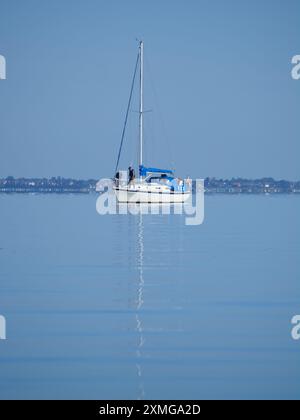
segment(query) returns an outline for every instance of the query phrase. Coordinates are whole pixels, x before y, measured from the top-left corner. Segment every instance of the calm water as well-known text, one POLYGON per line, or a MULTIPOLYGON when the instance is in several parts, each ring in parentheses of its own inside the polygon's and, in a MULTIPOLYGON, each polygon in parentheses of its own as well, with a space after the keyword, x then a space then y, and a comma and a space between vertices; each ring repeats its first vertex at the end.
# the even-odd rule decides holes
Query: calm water
POLYGON ((300 343, 291 339, 291 317, 300 313, 300 266, 299 261, 300 239, 300 196, 206 196, 204 225, 198 226, 184 226, 184 216, 99 216, 95 211, 96 196, 46 195, 2 195, 0 200, 0 314, 5 315, 7 323, 7 341, 0 340, 0 398, 72 398, 113 399, 256 398, 300 398, 300 343))

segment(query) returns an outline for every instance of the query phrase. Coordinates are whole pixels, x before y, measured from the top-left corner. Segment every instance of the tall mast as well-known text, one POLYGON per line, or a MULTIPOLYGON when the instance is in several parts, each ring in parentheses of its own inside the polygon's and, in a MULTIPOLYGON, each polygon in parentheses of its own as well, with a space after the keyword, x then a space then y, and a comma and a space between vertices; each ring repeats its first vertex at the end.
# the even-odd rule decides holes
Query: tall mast
POLYGON ((139 139, 140 143, 139 160, 140 167, 143 163, 143 76, 144 68, 143 70, 144 65, 143 60, 144 60, 143 55, 143 41, 140 41, 139 51, 140 53, 140 100, 139 121, 139 139))

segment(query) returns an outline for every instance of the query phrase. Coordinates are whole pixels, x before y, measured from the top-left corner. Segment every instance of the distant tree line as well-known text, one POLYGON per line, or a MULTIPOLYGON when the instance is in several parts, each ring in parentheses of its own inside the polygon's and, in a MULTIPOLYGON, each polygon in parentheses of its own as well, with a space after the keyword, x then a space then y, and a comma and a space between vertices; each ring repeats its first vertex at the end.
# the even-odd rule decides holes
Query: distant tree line
MULTIPOLYGON (((97 180, 92 179, 86 180, 78 180, 70 178, 57 177, 47 178, 14 178, 12 175, 5 178, 0 178, 0 192, 26 192, 49 193, 88 193, 95 192, 97 180)), ((249 194, 270 193, 274 194, 279 193, 300 193, 300 181, 275 180, 269 177, 258 179, 246 179, 242 178, 220 179, 207 177, 204 181, 205 191, 208 193, 218 193, 237 194, 242 193, 249 194)))
POLYGON ((31 192, 52 193, 50 192, 59 193, 79 193, 87 193, 91 192, 95 190, 96 180, 79 180, 68 178, 59 177, 45 178, 15 178, 10 176, 4 179, 0 179, 0 192, 31 192))
POLYGON ((269 176, 265 178, 257 179, 250 179, 238 178, 226 179, 206 178, 204 182, 205 189, 207 192, 226 193, 295 193, 300 193, 300 181, 275 180, 269 176))

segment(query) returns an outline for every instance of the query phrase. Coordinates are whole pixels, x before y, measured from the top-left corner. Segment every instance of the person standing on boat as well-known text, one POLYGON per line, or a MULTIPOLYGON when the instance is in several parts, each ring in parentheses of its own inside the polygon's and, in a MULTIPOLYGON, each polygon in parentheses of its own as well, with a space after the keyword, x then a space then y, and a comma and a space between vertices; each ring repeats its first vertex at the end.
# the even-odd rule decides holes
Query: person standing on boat
POLYGON ((129 180, 128 184, 130 184, 135 178, 135 172, 133 167, 131 166, 129 166, 128 171, 128 178, 129 180))
POLYGON ((117 188, 119 186, 120 174, 120 173, 118 170, 115 176, 115 181, 117 188))

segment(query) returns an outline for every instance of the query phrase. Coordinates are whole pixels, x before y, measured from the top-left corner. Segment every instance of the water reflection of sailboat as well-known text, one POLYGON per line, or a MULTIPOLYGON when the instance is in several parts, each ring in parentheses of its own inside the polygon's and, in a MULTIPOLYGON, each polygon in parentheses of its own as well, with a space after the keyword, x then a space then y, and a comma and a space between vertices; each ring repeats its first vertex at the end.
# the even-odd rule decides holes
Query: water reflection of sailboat
POLYGON ((142 363, 142 351, 145 341, 142 321, 140 313, 144 303, 144 284, 145 286, 143 269, 144 263, 144 245, 143 238, 144 240, 143 221, 143 216, 140 212, 139 218, 138 229, 138 258, 137 265, 139 273, 136 308, 136 330, 138 334, 138 344, 136 352, 137 361, 136 362, 137 373, 139 381, 139 399, 145 399, 145 392, 143 374, 142 363))

